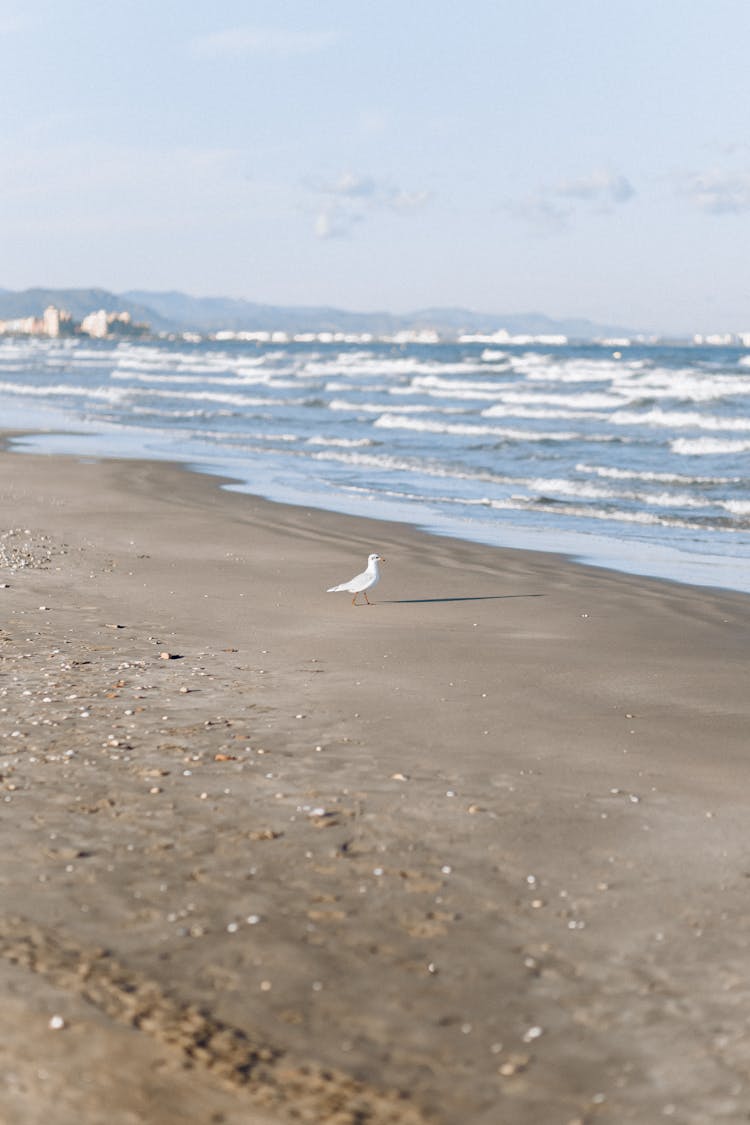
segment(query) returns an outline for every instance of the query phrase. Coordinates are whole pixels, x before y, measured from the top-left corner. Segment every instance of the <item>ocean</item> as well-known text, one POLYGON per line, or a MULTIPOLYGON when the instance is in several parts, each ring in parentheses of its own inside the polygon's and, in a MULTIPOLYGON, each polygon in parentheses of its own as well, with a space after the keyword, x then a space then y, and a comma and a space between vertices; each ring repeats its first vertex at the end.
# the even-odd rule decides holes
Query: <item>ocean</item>
POLYGON ((16 448, 90 456, 145 457, 184 461, 199 470, 233 478, 234 487, 275 500, 412 523, 435 532, 497 545, 553 551, 623 571, 750 592, 750 352, 741 348, 642 346, 491 346, 479 344, 303 343, 54 340, 0 337, 0 427, 36 430, 16 448))

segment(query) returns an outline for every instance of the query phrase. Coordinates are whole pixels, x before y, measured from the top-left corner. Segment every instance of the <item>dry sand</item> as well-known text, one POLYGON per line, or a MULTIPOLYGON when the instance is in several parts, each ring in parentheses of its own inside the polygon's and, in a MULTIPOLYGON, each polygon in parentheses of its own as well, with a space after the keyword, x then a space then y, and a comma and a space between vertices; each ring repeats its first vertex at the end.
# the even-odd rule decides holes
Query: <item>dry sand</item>
POLYGON ((267 1124, 292 1120, 357 1125, 549 1125, 596 1122, 740 1123, 750 1120, 748 750, 749 597, 618 575, 542 554, 500 550, 422 534, 408 527, 265 503, 174 466, 0 453, 0 793, 2 848, 0 1119, 10 1125, 267 1124), (372 549, 388 558, 371 609, 324 590, 358 571, 372 549))

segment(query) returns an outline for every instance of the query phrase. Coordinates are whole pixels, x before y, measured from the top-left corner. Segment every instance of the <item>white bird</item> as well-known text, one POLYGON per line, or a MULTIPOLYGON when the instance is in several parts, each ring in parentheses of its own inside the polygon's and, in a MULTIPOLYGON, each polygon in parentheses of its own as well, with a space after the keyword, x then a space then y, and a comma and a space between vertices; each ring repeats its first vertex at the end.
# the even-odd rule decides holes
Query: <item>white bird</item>
POLYGON ((352 600, 353 605, 357 605, 357 595, 362 592, 368 605, 372 604, 367 597, 367 591, 376 585, 380 578, 379 563, 385 561, 382 557, 374 553, 369 555, 367 569, 353 578, 349 581, 328 589, 327 592, 346 592, 355 594, 352 600))

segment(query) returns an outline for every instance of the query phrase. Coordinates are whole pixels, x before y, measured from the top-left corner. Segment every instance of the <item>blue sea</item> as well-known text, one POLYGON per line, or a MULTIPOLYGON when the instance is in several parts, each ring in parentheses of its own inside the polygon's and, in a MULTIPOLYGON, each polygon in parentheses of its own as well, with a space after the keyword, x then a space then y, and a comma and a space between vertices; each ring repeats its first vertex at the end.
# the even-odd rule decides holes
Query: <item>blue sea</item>
POLYGON ((408 522, 436 532, 496 545, 555 551, 618 570, 750 592, 750 353, 744 349, 652 346, 495 346, 465 344, 187 342, 180 340, 133 342, 0 338, 0 427, 35 429, 17 448, 88 456, 142 457, 181 460, 202 471, 231 477, 239 489, 280 501, 408 522))

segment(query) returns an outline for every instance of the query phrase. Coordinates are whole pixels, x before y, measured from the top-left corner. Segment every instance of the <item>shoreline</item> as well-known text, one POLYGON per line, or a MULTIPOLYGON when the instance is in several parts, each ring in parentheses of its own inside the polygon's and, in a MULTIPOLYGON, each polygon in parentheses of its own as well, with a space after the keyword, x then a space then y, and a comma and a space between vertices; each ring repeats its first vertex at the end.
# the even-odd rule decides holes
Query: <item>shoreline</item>
POLYGON ((111 1103, 113 1125, 140 1117, 158 1125, 223 1118, 230 1125, 341 1114, 340 1121, 539 1125, 539 1121, 655 1120, 666 1114, 692 1125, 743 1120, 748 1098, 743 1041, 749 930, 746 915, 747 654, 750 611, 748 595, 625 575, 533 551, 487 547, 394 524, 261 500, 177 465, 4 452, 0 454, 2 656, 3 918, 0 940, 7 1003, 2 1062, 17 1079, 0 1090, 0 1106, 19 1125, 40 1120, 56 1105, 58 1125, 89 1125, 111 1103), (370 609, 324 591, 357 571, 372 548, 389 560, 370 609), (125 1003, 115 981, 132 982, 143 1006, 125 1003))
MULTIPOLYGON (((212 458, 199 448, 186 455, 177 447, 160 451, 151 448, 146 458, 162 463, 179 465, 187 471, 212 477, 227 488, 274 503, 335 513, 347 517, 368 519, 407 526, 422 534, 469 542, 493 549, 529 551, 562 557, 574 565, 582 565, 647 579, 651 578, 690 586, 750 594, 750 580, 742 556, 680 550, 680 545, 618 538, 616 532, 571 530, 557 527, 550 530, 512 523, 510 518, 490 524, 477 520, 461 524, 460 519, 450 519, 426 506, 423 511, 392 499, 372 496, 364 502, 370 514, 361 511, 344 493, 335 493, 335 504, 332 508, 329 485, 312 494, 304 495, 297 486, 261 478, 252 481, 241 464, 232 464, 230 459, 212 458)), ((27 442, 29 453, 38 455, 140 461, 143 453, 134 449, 132 435, 118 430, 108 433, 104 429, 76 428, 65 415, 58 418, 59 426, 40 427, 21 411, 17 428, 5 431, 5 441, 27 442)), ((143 430, 141 437, 144 441, 154 436, 143 430)))

